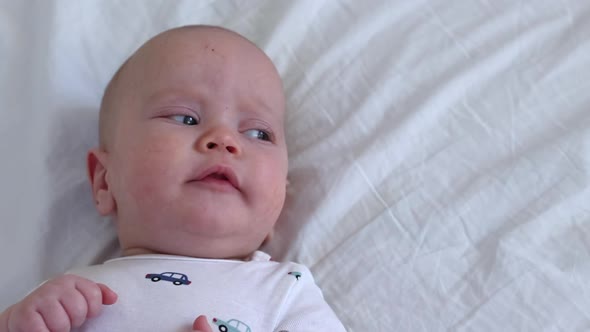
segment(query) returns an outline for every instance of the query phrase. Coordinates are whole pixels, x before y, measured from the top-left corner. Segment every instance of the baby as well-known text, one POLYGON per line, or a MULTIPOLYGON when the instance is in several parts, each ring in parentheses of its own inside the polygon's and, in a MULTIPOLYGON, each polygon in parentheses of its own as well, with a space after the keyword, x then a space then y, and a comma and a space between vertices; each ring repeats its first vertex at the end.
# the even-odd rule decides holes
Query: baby
POLYGON ((258 48, 244 37, 222 28, 207 26, 187 26, 166 31, 145 43, 119 69, 107 87, 101 104, 99 130, 100 146, 87 154, 88 172, 96 207, 100 214, 113 216, 123 256, 100 265, 77 269, 46 282, 0 315, 0 331, 18 332, 55 331, 231 331, 254 332, 283 331, 344 331, 344 327, 324 300, 308 269, 299 264, 271 262, 268 255, 257 250, 270 236, 284 204, 288 164, 284 128, 285 104, 281 79, 270 59, 258 48))

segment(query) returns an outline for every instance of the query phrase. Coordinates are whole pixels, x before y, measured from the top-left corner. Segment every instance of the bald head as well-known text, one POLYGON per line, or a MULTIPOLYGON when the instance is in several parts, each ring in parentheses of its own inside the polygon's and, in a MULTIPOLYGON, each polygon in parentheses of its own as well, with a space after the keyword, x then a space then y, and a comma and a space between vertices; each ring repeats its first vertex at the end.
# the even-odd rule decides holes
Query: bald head
POLYGON ((146 42, 121 65, 107 85, 101 102, 99 118, 99 142, 102 149, 107 150, 113 143, 118 114, 128 107, 130 102, 129 97, 142 81, 143 66, 158 66, 162 70, 166 70, 166 66, 173 66, 177 64, 168 62, 157 63, 157 59, 149 56, 158 51, 167 50, 173 52, 184 52, 183 48, 189 49, 196 44, 200 44, 204 47, 208 47, 215 53, 214 46, 209 45, 222 38, 227 42, 241 43, 261 54, 266 60, 277 78, 277 82, 280 86, 281 98, 282 96, 282 83, 278 73, 272 62, 265 53, 249 40, 235 32, 221 27, 202 25, 191 25, 168 30, 157 35, 146 42))
POLYGON ((117 223, 117 231, 123 252, 155 252, 198 257, 225 258, 245 257, 258 248, 266 236, 270 234, 284 204, 288 163, 288 156, 284 131, 285 101, 280 77, 272 62, 260 49, 239 34, 220 28, 205 26, 191 26, 170 30, 156 36, 143 45, 122 65, 106 88, 101 107, 100 120, 100 148, 88 152, 88 172, 99 211, 105 215, 113 215, 117 223), (212 166, 228 168, 227 184, 214 176, 214 182, 195 178, 212 166))

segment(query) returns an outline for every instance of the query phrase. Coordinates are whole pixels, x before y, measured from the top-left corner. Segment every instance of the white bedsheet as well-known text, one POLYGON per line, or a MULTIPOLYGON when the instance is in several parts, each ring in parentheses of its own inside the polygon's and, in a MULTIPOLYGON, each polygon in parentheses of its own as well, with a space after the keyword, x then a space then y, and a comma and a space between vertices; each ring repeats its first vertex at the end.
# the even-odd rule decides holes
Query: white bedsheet
POLYGON ((0 200, 1 236, 0 311, 20 298, 38 283, 73 266, 94 263, 118 254, 112 224, 95 213, 85 172, 85 151, 97 143, 97 110, 104 86, 122 61, 146 39, 170 27, 198 23, 223 25, 252 39, 271 56, 283 76, 288 100, 287 120, 291 183, 286 207, 279 223, 277 236, 267 249, 278 259, 296 260, 311 267, 328 301, 350 331, 590 331, 590 90, 590 2, 569 0, 502 1, 498 0, 326 1, 104 1, 100 0, 24 1, 0 0, 0 154, 0 200))

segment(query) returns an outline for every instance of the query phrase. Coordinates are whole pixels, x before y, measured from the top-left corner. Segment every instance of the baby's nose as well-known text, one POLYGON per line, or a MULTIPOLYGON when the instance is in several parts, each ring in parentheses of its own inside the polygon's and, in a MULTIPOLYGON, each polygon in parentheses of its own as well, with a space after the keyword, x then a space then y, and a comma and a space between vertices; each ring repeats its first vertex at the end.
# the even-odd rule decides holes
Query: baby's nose
POLYGON ((219 149, 223 150, 225 148, 228 152, 234 154, 238 152, 237 147, 236 147, 233 145, 227 145, 223 142, 220 143, 220 144, 216 142, 208 142, 206 148, 209 150, 219 149))
POLYGON ((198 144, 201 152, 205 152, 218 151, 224 152, 226 151, 232 154, 241 154, 241 149, 235 136, 230 130, 223 128, 214 128, 202 136, 198 144))

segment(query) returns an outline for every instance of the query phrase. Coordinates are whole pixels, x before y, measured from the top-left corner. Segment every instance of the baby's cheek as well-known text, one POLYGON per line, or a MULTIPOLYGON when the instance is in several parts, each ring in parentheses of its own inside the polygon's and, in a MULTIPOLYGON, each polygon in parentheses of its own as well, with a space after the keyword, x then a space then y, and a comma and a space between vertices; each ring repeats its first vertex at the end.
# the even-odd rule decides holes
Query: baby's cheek
POLYGON ((271 186, 267 186, 265 193, 264 202, 262 202, 264 210, 264 214, 275 222, 278 217, 282 209, 285 200, 286 186, 284 182, 277 181, 271 186))
POLYGON ((279 214, 284 202, 286 190, 286 164, 279 158, 275 156, 269 156, 269 158, 265 160, 261 158, 260 161, 255 168, 258 173, 256 178, 260 180, 258 184, 258 188, 260 191, 260 195, 263 201, 261 204, 266 208, 266 214, 277 215, 279 214))
POLYGON ((166 190, 166 185, 171 186, 174 182, 174 176, 180 172, 175 172, 174 158, 164 156, 159 153, 151 151, 147 151, 144 155, 129 162, 126 174, 124 181, 126 182, 127 188, 133 195, 138 196, 152 197, 160 191, 166 190))

